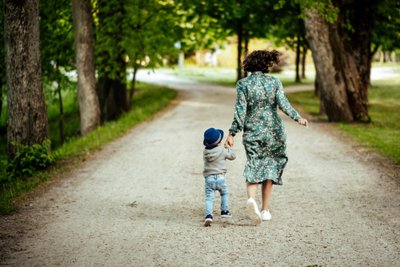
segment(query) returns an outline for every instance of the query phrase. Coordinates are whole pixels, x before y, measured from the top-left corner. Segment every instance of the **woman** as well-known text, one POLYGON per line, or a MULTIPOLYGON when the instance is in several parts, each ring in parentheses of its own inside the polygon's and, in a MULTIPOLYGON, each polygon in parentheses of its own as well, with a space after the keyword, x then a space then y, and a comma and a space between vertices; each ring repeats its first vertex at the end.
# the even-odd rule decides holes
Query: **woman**
POLYGON ((271 51, 261 50, 257 50, 248 55, 243 62, 243 66, 244 70, 251 73, 249 76, 238 81, 236 85, 237 95, 234 112, 234 116, 225 145, 230 146, 234 146, 234 136, 239 132, 243 130, 243 144, 245 148, 247 159, 244 171, 244 176, 246 180, 248 201, 246 206, 249 216, 255 223, 259 224, 263 220, 271 220, 271 215, 269 211, 269 206, 273 184, 282 185, 282 172, 288 160, 286 153, 286 136, 283 123, 277 112, 277 106, 287 115, 301 125, 308 126, 308 121, 300 116, 298 112, 292 107, 284 94, 282 84, 279 79, 269 75, 264 75, 269 71, 273 64, 279 64, 279 52, 275 50, 271 51), (255 199, 257 189, 259 184, 262 184, 262 202, 261 213, 258 209, 255 199))

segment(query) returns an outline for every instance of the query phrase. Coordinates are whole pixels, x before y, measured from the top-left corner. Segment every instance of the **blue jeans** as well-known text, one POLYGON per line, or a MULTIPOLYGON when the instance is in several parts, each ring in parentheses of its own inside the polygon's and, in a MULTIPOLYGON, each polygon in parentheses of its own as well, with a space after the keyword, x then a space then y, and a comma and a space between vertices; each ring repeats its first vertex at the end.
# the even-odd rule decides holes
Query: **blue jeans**
POLYGON ((225 176, 223 175, 210 175, 206 177, 205 178, 205 216, 213 213, 215 191, 219 191, 221 198, 221 211, 229 210, 228 209, 228 203, 229 199, 228 192, 228 188, 225 180, 225 176))

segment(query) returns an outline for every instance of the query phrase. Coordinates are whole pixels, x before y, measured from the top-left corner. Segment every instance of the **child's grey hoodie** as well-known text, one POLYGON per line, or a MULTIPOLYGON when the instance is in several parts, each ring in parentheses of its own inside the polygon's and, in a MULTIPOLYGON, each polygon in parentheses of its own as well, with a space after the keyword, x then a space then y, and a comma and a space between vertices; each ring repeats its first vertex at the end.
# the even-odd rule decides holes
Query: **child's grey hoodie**
POLYGON ((234 151, 230 148, 226 148, 220 145, 211 149, 204 149, 203 155, 204 163, 204 169, 203 173, 204 177, 211 175, 221 174, 225 174, 227 171, 226 163, 226 159, 233 160, 237 157, 234 151))

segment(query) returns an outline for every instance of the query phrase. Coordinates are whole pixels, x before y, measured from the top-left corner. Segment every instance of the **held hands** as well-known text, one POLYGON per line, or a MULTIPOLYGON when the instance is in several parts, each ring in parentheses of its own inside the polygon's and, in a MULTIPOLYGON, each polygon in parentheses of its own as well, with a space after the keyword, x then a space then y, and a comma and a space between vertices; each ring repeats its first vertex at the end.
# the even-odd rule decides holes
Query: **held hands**
POLYGON ((228 136, 224 144, 225 147, 233 147, 234 143, 234 137, 232 135, 228 135, 228 136))
POLYGON ((308 121, 306 119, 302 118, 298 120, 298 123, 303 126, 308 127, 308 121))

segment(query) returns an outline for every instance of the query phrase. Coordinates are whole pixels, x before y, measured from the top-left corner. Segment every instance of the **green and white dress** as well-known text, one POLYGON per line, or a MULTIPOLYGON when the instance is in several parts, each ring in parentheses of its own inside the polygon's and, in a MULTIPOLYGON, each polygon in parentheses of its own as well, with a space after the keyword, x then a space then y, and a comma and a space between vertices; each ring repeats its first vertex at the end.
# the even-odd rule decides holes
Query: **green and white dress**
POLYGON ((229 132, 235 134, 243 130, 243 144, 245 148, 247 159, 246 165, 244 171, 244 176, 247 182, 254 183, 261 183, 267 180, 272 180, 274 184, 282 185, 282 172, 288 160, 286 153, 286 136, 283 123, 277 112, 277 106, 287 115, 297 122, 301 117, 297 111, 290 104, 284 93, 282 84, 278 78, 259 72, 254 72, 249 76, 238 81, 236 85, 237 95, 234 112, 234 117, 229 132))

